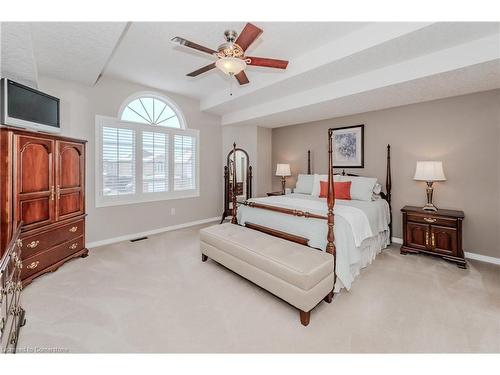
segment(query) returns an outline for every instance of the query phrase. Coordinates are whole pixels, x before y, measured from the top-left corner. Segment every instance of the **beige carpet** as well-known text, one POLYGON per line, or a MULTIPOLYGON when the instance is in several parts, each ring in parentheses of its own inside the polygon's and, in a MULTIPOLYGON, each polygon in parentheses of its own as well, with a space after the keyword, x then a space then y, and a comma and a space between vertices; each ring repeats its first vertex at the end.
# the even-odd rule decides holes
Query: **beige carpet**
POLYGON ((330 305, 323 302, 312 311, 310 324, 307 328, 300 325, 297 311, 289 305, 212 261, 202 264, 198 247, 198 226, 151 237, 147 240, 135 243, 125 242, 91 250, 88 258, 71 261, 56 272, 40 277, 24 290, 23 304, 27 311, 27 323, 22 331, 19 344, 20 350, 36 351, 50 349, 73 352, 500 352, 500 267, 470 260, 468 270, 463 270, 450 263, 428 256, 400 255, 397 245, 385 251, 356 279, 351 292, 342 291, 330 305))

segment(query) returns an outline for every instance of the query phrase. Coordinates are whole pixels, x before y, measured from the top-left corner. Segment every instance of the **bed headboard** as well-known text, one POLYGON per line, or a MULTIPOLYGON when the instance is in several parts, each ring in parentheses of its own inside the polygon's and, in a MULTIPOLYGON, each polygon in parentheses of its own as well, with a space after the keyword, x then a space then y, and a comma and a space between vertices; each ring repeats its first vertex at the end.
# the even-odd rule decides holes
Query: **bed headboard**
MULTIPOLYGON (((392 217, 391 194, 392 185, 391 166, 391 153, 390 151, 391 147, 388 143, 386 154, 386 179, 385 184, 386 192, 381 192, 381 197, 388 202, 390 210, 390 223, 389 225, 390 233, 392 236, 392 217)), ((307 151, 308 157, 308 174, 312 174, 311 165, 311 151, 309 150, 307 151)), ((361 177, 357 174, 346 173, 344 168, 341 173, 334 173, 334 175, 344 175, 350 176, 361 177)))

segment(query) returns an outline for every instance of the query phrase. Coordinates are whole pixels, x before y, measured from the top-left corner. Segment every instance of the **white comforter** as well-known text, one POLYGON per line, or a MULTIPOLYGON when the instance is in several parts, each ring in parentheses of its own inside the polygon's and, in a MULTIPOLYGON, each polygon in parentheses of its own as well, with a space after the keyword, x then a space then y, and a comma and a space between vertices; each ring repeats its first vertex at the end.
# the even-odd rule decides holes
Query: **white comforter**
MULTIPOLYGON (((337 255, 337 263, 336 272, 343 285, 349 290, 354 277, 351 266, 361 261, 361 250, 364 241, 366 243, 388 229, 390 214, 388 205, 385 200, 370 201, 370 202, 350 200, 336 200, 334 208, 335 220, 334 230, 337 255)), ((253 208, 241 205, 238 209, 238 223, 243 225, 247 222, 261 225, 309 239, 308 245, 322 250, 326 250, 327 240, 327 225, 325 220, 299 217, 261 209, 253 208)), ((254 198, 249 201, 287 208, 296 209, 326 216, 327 212, 326 198, 319 198, 304 194, 291 194, 262 198, 254 198)))

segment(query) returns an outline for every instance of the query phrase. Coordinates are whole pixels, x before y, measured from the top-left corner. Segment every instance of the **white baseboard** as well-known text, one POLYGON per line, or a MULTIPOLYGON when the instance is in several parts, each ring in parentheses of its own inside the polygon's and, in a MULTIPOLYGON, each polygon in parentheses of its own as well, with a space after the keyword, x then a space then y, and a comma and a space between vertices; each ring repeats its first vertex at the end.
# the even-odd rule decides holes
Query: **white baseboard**
POLYGON ((464 254, 466 258, 480 261, 494 264, 499 265, 500 265, 500 258, 490 257, 492 256, 486 256, 481 254, 466 252, 464 252, 464 254))
POLYGON ((403 242, 404 241, 400 238, 394 237, 392 237, 392 242, 398 244, 402 244, 403 242))
MULTIPOLYGON (((464 252, 465 258, 476 260, 493 264, 500 265, 500 258, 490 257, 492 256, 487 256, 475 253, 468 252, 464 252)), ((392 237, 392 242, 398 244, 402 244, 403 242, 402 238, 392 237)))
POLYGON ((86 247, 90 249, 119 242, 126 241, 137 238, 156 234, 185 228, 212 222, 220 220, 220 217, 211 217, 213 218, 208 218, 190 222, 169 226, 155 229, 138 233, 130 234, 117 237, 110 238, 98 241, 87 243, 86 247))
MULTIPOLYGON (((221 217, 213 217, 175 225, 164 227, 142 232, 110 238, 98 241, 87 243, 87 247, 89 249, 124 241, 127 241, 132 239, 180 229, 212 222, 218 221, 221 217)), ((497 258, 469 252, 465 252, 465 258, 471 259, 485 262, 500 265, 500 258, 497 258)), ((398 244, 403 244, 403 239, 396 237, 392 237, 392 242, 398 244)))

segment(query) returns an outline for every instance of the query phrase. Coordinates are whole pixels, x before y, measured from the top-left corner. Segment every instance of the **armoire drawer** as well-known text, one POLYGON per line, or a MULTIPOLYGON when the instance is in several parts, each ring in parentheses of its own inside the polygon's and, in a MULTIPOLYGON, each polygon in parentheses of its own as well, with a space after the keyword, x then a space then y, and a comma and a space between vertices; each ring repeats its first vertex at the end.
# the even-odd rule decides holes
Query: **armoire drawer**
POLYGON ((62 243, 78 238, 84 234, 84 219, 82 219, 68 224, 35 234, 26 233, 21 236, 22 240, 22 258, 25 260, 33 256, 62 243))
POLYGON ((83 236, 77 238, 58 245, 48 250, 44 251, 24 260, 22 269, 21 278, 24 279, 41 271, 63 259, 75 253, 84 248, 84 241, 83 236))

